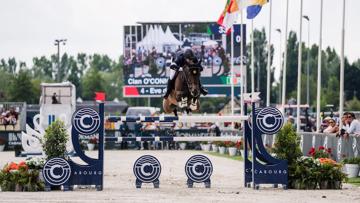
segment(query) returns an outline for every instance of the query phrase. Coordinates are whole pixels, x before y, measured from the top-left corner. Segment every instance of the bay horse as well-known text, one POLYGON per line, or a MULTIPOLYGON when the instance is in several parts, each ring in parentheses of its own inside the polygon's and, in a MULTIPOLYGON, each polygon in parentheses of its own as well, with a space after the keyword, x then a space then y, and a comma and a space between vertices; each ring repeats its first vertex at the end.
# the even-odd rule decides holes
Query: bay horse
POLYGON ((184 110, 188 113, 194 111, 199 111, 200 105, 199 99, 200 95, 200 72, 202 71, 201 64, 201 59, 198 63, 191 65, 186 65, 179 70, 175 76, 175 88, 171 92, 168 98, 163 100, 163 108, 165 113, 169 113, 173 112, 177 116, 178 116, 177 112, 177 108, 184 110))

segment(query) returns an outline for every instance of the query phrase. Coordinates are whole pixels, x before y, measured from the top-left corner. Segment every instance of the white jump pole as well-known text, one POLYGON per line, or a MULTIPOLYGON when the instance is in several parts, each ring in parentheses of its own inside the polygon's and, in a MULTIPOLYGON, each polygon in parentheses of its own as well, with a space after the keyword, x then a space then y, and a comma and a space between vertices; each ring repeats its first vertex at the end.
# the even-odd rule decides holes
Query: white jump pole
MULTIPOLYGON (((197 142, 208 141, 212 142, 217 141, 231 141, 235 142, 240 140, 244 137, 240 136, 218 136, 220 137, 212 136, 194 136, 192 137, 171 137, 172 140, 170 141, 181 142, 197 142)), ((152 138, 155 140, 153 141, 163 141, 162 139, 165 137, 156 136, 152 138)), ((124 139, 123 137, 117 137, 117 142, 122 142, 124 139)), ((143 141, 142 138, 144 137, 136 137, 136 141, 143 141)), ((168 138, 170 137, 166 137, 164 138, 168 138)))
POLYGON ((180 116, 178 120, 178 122, 239 122, 247 120, 250 117, 246 116, 180 116))
POLYGON ((152 116, 145 117, 147 116, 131 117, 121 116, 119 121, 127 121, 127 118, 133 119, 135 120, 131 122, 149 122, 151 121, 146 121, 146 119, 153 118, 159 118, 154 122, 158 121, 159 122, 195 122, 193 123, 200 122, 240 122, 248 120, 249 116, 243 116, 235 115, 233 116, 181 116, 177 117, 173 116, 165 117, 167 116, 151 117, 152 116))

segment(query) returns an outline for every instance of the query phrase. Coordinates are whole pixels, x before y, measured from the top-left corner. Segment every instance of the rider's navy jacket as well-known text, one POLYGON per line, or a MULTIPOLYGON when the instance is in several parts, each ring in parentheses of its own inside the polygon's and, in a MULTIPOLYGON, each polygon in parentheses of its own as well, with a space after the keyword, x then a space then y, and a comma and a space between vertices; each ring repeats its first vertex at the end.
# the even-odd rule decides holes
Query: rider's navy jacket
MULTIPOLYGON (((179 68, 185 66, 186 62, 184 54, 184 52, 180 51, 178 52, 177 52, 175 60, 171 62, 170 68, 177 71, 179 68)), ((195 59, 193 61, 195 64, 198 63, 198 60, 195 56, 195 59)), ((200 64, 200 68, 202 72, 203 68, 200 64)))

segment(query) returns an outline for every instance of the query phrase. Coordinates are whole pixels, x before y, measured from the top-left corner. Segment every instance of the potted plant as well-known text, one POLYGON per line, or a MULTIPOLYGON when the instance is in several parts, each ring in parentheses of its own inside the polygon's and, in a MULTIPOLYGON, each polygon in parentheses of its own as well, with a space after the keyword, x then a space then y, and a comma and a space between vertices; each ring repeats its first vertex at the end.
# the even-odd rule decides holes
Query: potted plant
POLYGON ((209 152, 211 147, 211 144, 206 141, 202 142, 201 141, 202 150, 205 151, 209 152))
POLYGON ((96 145, 98 142, 98 141, 97 137, 92 137, 89 139, 89 143, 88 141, 87 146, 90 151, 94 150, 96 145))
POLYGON ((221 154, 225 154, 226 150, 225 143, 220 141, 218 144, 219 152, 221 154))
POLYGON ((6 141, 3 137, 0 137, 0 153, 2 150, 3 152, 5 147, 6 141))
POLYGON ((236 142, 236 146, 237 150, 239 150, 241 154, 242 157, 246 156, 245 155, 244 149, 243 140, 240 140, 236 142))
POLYGON ((57 120, 51 124, 45 131, 44 139, 42 144, 47 160, 57 157, 65 158, 66 154, 66 144, 68 139, 68 135, 63 121, 57 120))
POLYGON ((212 142, 212 143, 211 147, 213 152, 218 152, 218 147, 219 149, 218 145, 219 147, 219 141, 216 141, 212 142))
POLYGON ((231 156, 235 156, 237 152, 236 143, 231 141, 230 141, 226 143, 227 149, 228 147, 229 155, 231 156))
POLYGON ((343 160, 343 162, 345 165, 345 167, 348 179, 349 178, 353 178, 358 176, 360 167, 359 168, 360 158, 347 158, 343 160))
POLYGON ((278 132, 275 138, 274 148, 273 146, 272 151, 275 154, 276 158, 282 159, 283 160, 287 160, 288 164, 288 184, 289 188, 294 188, 295 184, 295 180, 296 181, 300 178, 298 173, 296 171, 298 167, 297 159, 301 158, 302 154, 302 152, 300 148, 300 138, 296 133, 293 128, 291 124, 285 124, 282 129, 278 132))
POLYGON ((185 150, 186 148, 187 143, 185 142, 179 142, 178 145, 179 143, 179 147, 181 150, 185 150))

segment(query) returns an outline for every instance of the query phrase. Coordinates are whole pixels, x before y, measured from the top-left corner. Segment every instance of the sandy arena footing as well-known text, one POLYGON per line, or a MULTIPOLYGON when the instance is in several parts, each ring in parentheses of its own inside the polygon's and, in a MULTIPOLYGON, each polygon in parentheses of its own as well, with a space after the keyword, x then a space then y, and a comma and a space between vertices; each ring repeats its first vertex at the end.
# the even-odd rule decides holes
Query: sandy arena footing
MULTIPOLYGON (((342 190, 284 190, 280 188, 262 187, 258 190, 254 190, 249 188, 244 188, 243 162, 233 160, 206 154, 212 162, 214 169, 211 179, 212 184, 210 189, 205 188, 203 184, 195 184, 193 188, 188 188, 186 184, 187 178, 184 171, 184 167, 187 159, 196 154, 204 154, 200 151, 105 151, 105 163, 104 190, 99 192, 94 189, 78 189, 74 191, 64 192, 60 191, 52 192, 0 192, 0 202, 107 202, 187 202, 257 202, 350 202, 360 202, 360 188, 345 183, 342 190), (135 177, 133 173, 133 165, 137 158, 147 154, 155 156, 161 162, 162 170, 160 177, 160 189, 154 189, 152 184, 144 184, 141 189, 135 189, 135 177)), ((3 166, 6 162, 24 160, 24 158, 14 158, 14 152, 0 152, 0 166, 3 166)), ((89 154, 95 154, 95 151, 89 154)))

